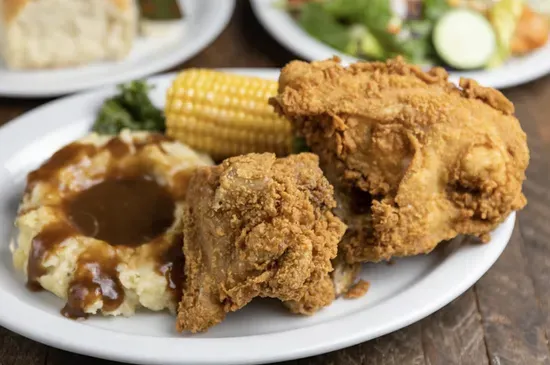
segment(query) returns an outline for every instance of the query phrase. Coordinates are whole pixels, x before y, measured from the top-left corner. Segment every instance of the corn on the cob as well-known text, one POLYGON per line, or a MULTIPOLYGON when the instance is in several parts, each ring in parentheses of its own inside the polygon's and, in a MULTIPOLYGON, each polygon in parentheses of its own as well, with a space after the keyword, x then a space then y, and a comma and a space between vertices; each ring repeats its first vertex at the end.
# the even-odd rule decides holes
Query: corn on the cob
POLYGON ((273 152, 279 155, 285 155, 291 152, 292 144, 292 135, 290 123, 276 114, 268 103, 268 98, 277 94, 277 82, 254 77, 249 77, 202 69, 190 69, 180 73, 167 92, 167 100, 165 109, 167 134, 172 137, 198 150, 205 152, 217 160, 232 156, 254 152, 273 152))

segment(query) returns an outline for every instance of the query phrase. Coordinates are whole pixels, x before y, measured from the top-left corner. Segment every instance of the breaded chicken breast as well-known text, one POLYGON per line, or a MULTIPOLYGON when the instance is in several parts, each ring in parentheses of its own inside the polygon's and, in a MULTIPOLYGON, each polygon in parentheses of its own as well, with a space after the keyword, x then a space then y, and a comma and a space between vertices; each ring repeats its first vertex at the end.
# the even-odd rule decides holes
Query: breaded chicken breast
POLYGON ((450 239, 460 234, 474 235, 487 242, 490 232, 514 210, 520 209, 527 203, 521 188, 529 158, 525 134, 514 116, 514 106, 504 95, 494 89, 482 87, 472 80, 462 79, 459 87, 449 82, 447 72, 439 66, 426 72, 397 58, 386 62, 357 63, 345 68, 337 59, 309 63, 298 61, 291 62, 282 70, 278 95, 270 101, 279 112, 291 121, 298 134, 302 135, 313 152, 320 156, 321 165, 330 182, 335 186, 339 206, 337 214, 350 226, 340 246, 348 262, 375 261, 430 252, 440 241, 450 239))
POLYGON ((311 314, 332 302, 336 296, 329 274, 332 270, 331 260, 336 256, 338 243, 344 234, 345 226, 330 210, 336 205, 333 195, 333 189, 319 168, 317 156, 306 153, 278 159, 271 153, 246 155, 227 159, 219 166, 198 169, 189 182, 184 219, 185 282, 178 315, 177 329, 194 332, 203 331, 221 322, 227 313, 242 308, 255 297, 269 297, 281 299, 294 313, 311 314))

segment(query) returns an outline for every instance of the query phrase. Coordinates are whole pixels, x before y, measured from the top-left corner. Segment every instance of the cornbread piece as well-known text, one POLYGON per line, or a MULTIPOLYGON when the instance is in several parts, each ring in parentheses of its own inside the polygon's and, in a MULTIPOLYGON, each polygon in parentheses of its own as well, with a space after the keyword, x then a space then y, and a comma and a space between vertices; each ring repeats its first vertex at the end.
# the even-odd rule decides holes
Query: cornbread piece
POLYGON ((330 212, 335 205, 332 188, 319 169, 317 156, 310 154, 303 154, 277 159, 273 153, 245 155, 228 159, 218 166, 198 169, 190 180, 184 217, 184 254, 186 258, 184 293, 179 307, 177 327, 179 331, 203 331, 221 322, 227 312, 239 310, 257 296, 279 298, 294 312, 310 314, 334 300, 334 290, 329 275, 332 270, 331 260, 336 256, 337 245, 345 230, 345 225, 330 212))
POLYGON ((293 61, 282 70, 279 82, 279 96, 270 100, 276 109, 290 120, 297 132, 303 136, 313 152, 319 155, 321 166, 330 182, 334 185, 339 208, 336 213, 350 227, 340 247, 348 262, 375 261, 430 252, 440 242, 461 234, 474 235, 487 242, 490 232, 514 210, 520 209, 527 203, 521 188, 529 158, 525 134, 514 114, 514 105, 497 90, 482 87, 472 80, 462 79, 459 87, 449 82, 446 70, 436 67, 426 73, 398 58, 387 62, 357 63, 345 68, 337 59, 309 63, 293 61))
POLYGON ((78 65, 96 61, 121 59, 129 53, 133 43, 137 27, 138 14, 135 0, 4 0, 0 2, 0 54, 9 68, 18 69, 57 68, 78 65))
POLYGON ((15 223, 19 229, 18 246, 13 254, 14 266, 26 274, 28 287, 34 290, 45 289, 68 301, 62 312, 66 317, 77 318, 97 313, 108 315, 132 315, 139 306, 154 310, 171 309, 174 313, 181 296, 181 277, 184 261, 182 250, 183 203, 189 177, 197 166, 212 164, 211 160, 194 152, 184 145, 157 134, 124 131, 116 137, 91 135, 69 144, 57 152, 39 168, 28 175, 27 188, 15 223))

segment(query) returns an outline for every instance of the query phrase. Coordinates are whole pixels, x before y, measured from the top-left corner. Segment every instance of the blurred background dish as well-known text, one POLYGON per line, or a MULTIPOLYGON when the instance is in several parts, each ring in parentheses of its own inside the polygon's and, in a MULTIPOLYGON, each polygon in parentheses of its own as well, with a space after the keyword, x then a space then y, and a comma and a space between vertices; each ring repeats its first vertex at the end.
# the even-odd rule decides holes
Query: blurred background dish
POLYGON ((52 0, 37 2, 6 0, 0 6, 0 96, 37 97, 56 96, 106 84, 123 82, 170 68, 190 58, 212 42, 225 27, 231 16, 235 5, 235 0, 164 0, 160 1, 142 0, 93 0, 88 2, 52 0), (59 29, 52 29, 52 24, 59 25, 59 29))
POLYGON ((548 41, 550 12, 548 0, 503 0, 496 2, 488 0, 265 0, 251 0, 252 7, 259 20, 277 41, 307 60, 326 59, 338 54, 347 64, 359 59, 382 60, 398 55, 422 66, 441 65, 450 71, 452 78, 465 77, 476 79, 480 84, 497 88, 506 88, 533 80, 550 72, 550 45, 548 41))

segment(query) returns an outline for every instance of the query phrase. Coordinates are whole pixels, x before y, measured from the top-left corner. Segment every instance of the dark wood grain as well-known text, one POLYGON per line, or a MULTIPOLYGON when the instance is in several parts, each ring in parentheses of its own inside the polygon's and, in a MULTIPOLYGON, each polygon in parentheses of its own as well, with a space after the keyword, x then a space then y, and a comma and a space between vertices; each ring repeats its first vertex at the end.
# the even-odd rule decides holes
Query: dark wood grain
POLYGON ((532 279, 529 275, 525 259, 522 254, 523 240, 519 229, 514 229, 513 238, 500 258, 490 271, 476 284, 476 291, 480 312, 483 318, 482 322, 486 333, 485 339, 488 352, 492 363, 501 365, 510 364, 550 364, 550 360, 545 333, 543 318, 534 290, 532 279))
MULTIPOLYGON (((527 135, 531 152, 531 160, 524 189, 529 202, 525 210, 519 213, 517 226, 509 245, 493 268, 485 275, 475 287, 433 315, 404 329, 371 341, 328 354, 284 363, 286 365, 315 365, 319 364, 346 365, 493 365, 516 364, 524 365, 550 364, 548 342, 550 330, 550 76, 505 92, 514 103, 517 114, 527 135)), ((276 43, 256 20, 247 1, 238 0, 238 6, 230 23, 218 39, 198 55, 173 70, 189 67, 280 67, 296 57, 276 43)), ((47 347, 0 328, 0 365, 61 365, 68 364, 113 365, 117 363, 100 360, 47 347)), ((0 99, 0 125, 49 100, 0 99)))
POLYGON ((465 365, 469 364, 482 365, 489 364, 484 339, 481 318, 477 309, 476 298, 472 289, 435 314, 413 325, 401 330, 368 342, 339 351, 311 358, 287 362, 280 365, 321 365, 325 364, 346 365, 444 365, 452 364, 465 365))
POLYGON ((421 340, 421 324, 417 323, 404 329, 362 344, 351 347, 343 351, 337 351, 319 356, 285 363, 283 365, 373 365, 426 365, 423 352, 421 340))
POLYGON ((49 350, 46 346, 24 338, 0 327, 0 365, 20 365, 27 364, 31 365, 38 364, 44 364, 49 350))
POLYGON ((483 365, 488 364, 487 349, 485 344, 484 333, 474 291, 470 290, 438 312, 421 322, 422 328, 422 340, 426 364, 433 365, 460 364, 458 365, 476 364, 483 365))
POLYGON ((35 100, 13 99, 0 98, 0 125, 4 124, 15 118, 20 115, 27 111, 36 107, 49 100, 35 100))
POLYGON ((530 165, 527 171, 527 180, 524 185, 524 190, 529 202, 527 206, 519 217, 520 234, 523 241, 522 251, 524 255, 528 272, 533 282, 536 299, 540 307, 544 322, 544 332, 546 344, 550 336, 550 197, 550 121, 549 117, 550 88, 548 84, 549 78, 547 77, 523 88, 523 92, 516 91, 510 95, 517 99, 517 113, 529 138, 529 143, 531 155, 530 165))
POLYGON ((121 363, 104 360, 99 360, 95 358, 85 356, 71 353, 64 351, 56 349, 50 348, 45 362, 40 364, 49 365, 62 365, 68 364, 89 365, 116 365, 121 363))
POLYGON ((216 40, 212 45, 190 60, 182 66, 187 67, 281 67, 290 61, 297 58, 278 44, 275 41, 265 30, 255 17, 248 1, 239 1, 231 22, 222 34, 216 40))

